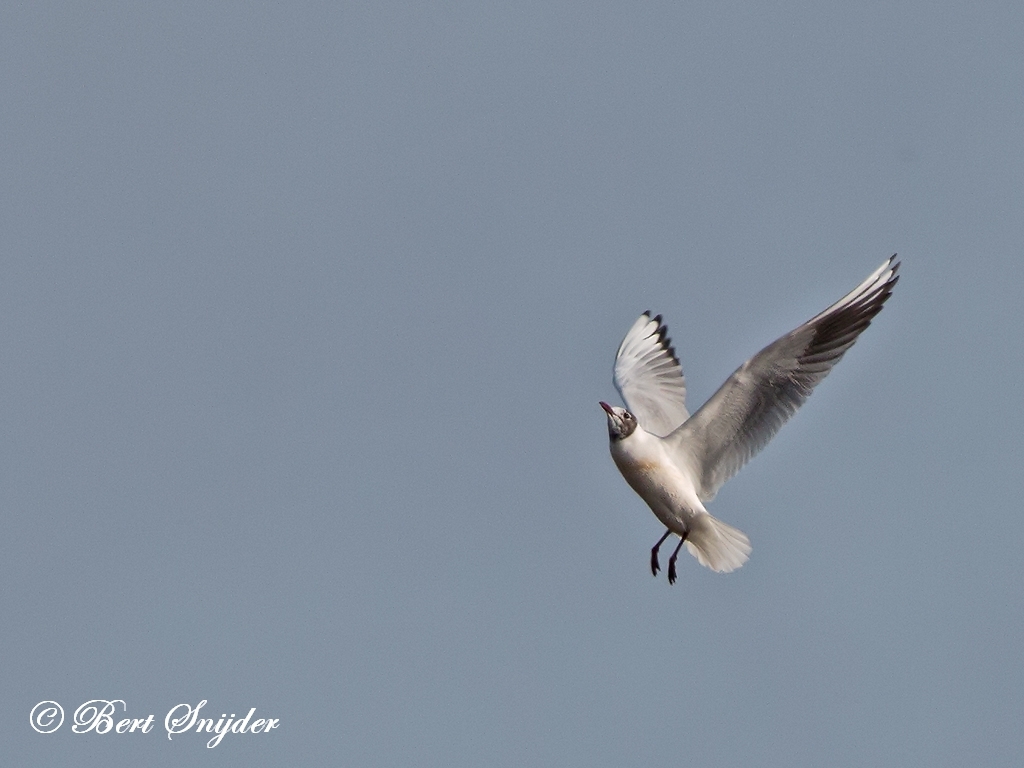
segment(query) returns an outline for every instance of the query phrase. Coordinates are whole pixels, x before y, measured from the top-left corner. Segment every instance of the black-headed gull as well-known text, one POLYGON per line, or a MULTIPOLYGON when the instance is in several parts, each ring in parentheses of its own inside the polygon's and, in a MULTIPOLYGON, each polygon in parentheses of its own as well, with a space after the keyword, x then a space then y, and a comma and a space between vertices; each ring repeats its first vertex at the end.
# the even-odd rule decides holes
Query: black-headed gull
POLYGON ((613 381, 629 410, 600 403, 607 415, 611 455, 622 475, 668 529, 651 550, 651 571, 657 575, 659 546, 673 533, 681 538, 669 561, 668 582, 676 581, 676 558, 683 543, 704 567, 727 573, 743 565, 752 550, 747 535, 710 515, 702 504, 711 500, 723 484, 766 445, 852 345, 886 303, 898 279, 895 254, 857 287, 836 303, 771 344, 740 366, 702 407, 690 418, 685 407, 685 379, 660 315, 642 314, 629 330, 616 353, 613 381))

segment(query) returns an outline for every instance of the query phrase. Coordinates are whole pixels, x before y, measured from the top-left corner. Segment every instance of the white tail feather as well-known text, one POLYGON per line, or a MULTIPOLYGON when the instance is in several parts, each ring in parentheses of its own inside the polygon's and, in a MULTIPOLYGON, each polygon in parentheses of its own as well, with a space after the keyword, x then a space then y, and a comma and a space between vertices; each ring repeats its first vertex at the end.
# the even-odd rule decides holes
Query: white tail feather
POLYGON ((746 535, 739 530, 715 518, 709 514, 701 514, 692 522, 685 544, 690 553, 703 565, 717 572, 730 572, 742 566, 747 560, 752 548, 746 535))

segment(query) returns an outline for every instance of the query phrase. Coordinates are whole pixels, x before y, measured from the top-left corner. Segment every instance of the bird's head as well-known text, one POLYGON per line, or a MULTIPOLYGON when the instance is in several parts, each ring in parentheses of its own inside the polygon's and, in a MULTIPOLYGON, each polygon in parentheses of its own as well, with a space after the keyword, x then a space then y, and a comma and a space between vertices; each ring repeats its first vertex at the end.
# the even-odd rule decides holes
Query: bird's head
POLYGON ((636 419, 630 412, 623 408, 610 405, 602 401, 600 405, 605 411, 607 416, 609 436, 612 441, 620 440, 630 436, 637 428, 638 424, 636 419))

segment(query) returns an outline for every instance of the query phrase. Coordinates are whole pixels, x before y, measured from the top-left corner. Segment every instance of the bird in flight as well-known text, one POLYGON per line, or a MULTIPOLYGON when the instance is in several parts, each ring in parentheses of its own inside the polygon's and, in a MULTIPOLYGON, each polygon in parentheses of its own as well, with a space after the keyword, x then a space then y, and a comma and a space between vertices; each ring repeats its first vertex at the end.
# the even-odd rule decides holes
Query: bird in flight
POLYGON ((627 409, 599 402, 606 413, 612 459, 625 479, 668 529, 651 550, 651 571, 655 576, 660 569, 658 554, 661 544, 674 533, 680 540, 669 560, 668 581, 676 581, 676 559, 683 544, 700 563, 718 572, 731 572, 747 561, 751 548, 747 535, 710 515, 704 507, 724 484, 763 448, 809 396, 880 311, 899 279, 895 253, 863 282, 835 304, 772 343, 741 365, 692 417, 685 408, 685 378, 660 315, 642 314, 628 331, 618 349, 614 365, 614 381, 627 409))

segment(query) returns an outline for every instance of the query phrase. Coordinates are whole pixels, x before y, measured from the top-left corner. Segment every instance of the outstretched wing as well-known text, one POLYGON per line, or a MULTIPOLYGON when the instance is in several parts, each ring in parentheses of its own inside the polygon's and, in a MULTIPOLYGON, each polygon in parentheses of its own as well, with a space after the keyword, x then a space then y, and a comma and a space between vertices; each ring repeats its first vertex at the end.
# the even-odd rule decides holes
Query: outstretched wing
POLYGON ((698 492, 702 501, 710 500, 724 483, 765 446, 787 420, 791 417, 881 310, 898 279, 895 254, 859 286, 832 306, 765 348, 737 369, 710 399, 693 416, 669 436, 676 449, 685 452, 691 461, 695 460, 699 479, 698 492))
POLYGON ((643 429, 660 437, 668 435, 688 418, 685 403, 685 381, 682 370, 660 315, 651 318, 648 311, 640 316, 627 333, 617 352, 614 367, 614 383, 627 406, 643 429))

